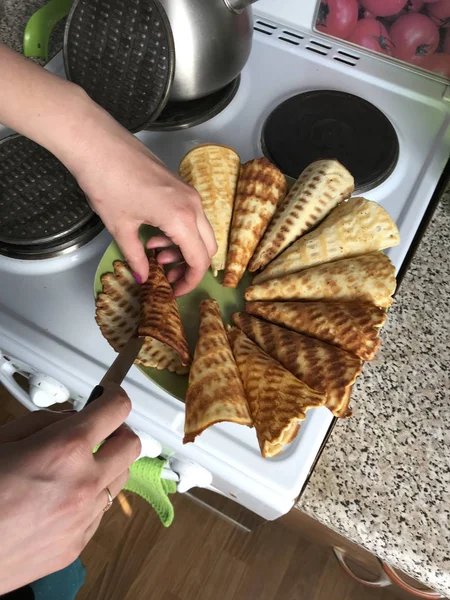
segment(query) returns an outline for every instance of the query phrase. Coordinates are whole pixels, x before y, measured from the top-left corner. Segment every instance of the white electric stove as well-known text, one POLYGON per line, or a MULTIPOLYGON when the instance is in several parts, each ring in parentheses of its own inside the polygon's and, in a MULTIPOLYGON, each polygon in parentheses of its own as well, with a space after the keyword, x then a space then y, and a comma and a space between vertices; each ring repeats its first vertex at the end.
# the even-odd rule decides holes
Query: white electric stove
MULTIPOLYGON (((312 32, 316 2, 292 0, 262 0, 254 6, 254 43, 250 59, 243 72, 237 93, 229 105, 216 116, 200 125, 185 130, 139 133, 138 137, 175 171, 186 152, 198 143, 213 142, 229 145, 239 153, 243 162, 262 155, 261 137, 264 124, 272 111, 286 99, 302 93, 323 90, 346 92, 368 101, 388 118, 398 142, 398 157, 389 176, 380 184, 365 192, 364 196, 383 205, 398 223, 402 244, 388 252, 397 269, 401 267, 450 155, 450 98, 446 82, 334 41, 312 32)), ((116 355, 98 331, 94 318, 93 279, 98 262, 110 242, 110 236, 104 231, 79 250, 53 259, 29 261, 0 257, 0 381, 29 409, 70 398, 81 408, 93 387, 98 382, 116 355), (30 378, 30 393, 25 393, 12 377, 16 371, 30 378)), ((331 413, 325 408, 309 411, 297 438, 278 458, 267 460, 261 459, 255 431, 232 424, 220 424, 204 432, 194 444, 183 445, 184 405, 159 389, 134 367, 123 384, 134 404, 129 422, 143 436, 145 452, 150 456, 172 456, 165 476, 179 479, 179 492, 197 486, 212 489, 231 498, 267 519, 274 519, 289 511, 302 489, 333 421, 331 413)), ((58 55, 47 67, 63 76, 62 58, 58 55)))

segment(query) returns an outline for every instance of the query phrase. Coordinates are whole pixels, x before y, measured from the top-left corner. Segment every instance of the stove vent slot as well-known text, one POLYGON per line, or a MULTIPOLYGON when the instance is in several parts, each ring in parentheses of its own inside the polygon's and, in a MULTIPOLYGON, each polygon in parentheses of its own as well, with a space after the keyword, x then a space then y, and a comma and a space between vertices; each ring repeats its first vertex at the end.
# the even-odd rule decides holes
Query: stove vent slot
POLYGON ((319 48, 326 50, 331 50, 332 48, 332 46, 322 41, 314 40, 316 39, 311 39, 310 41, 311 45, 313 45, 319 48))
POLYGON ((261 33, 271 36, 278 28, 278 27, 267 22, 259 20, 257 20, 254 25, 253 29, 261 33))
POLYGON ((315 53, 323 56, 327 56, 329 52, 332 48, 332 46, 331 46, 325 42, 316 40, 314 39, 310 39, 309 43, 306 47, 306 49, 315 53))
POLYGON ((278 39, 296 46, 299 46, 301 41, 305 38, 302 35, 284 30, 283 29, 282 35, 278 36, 278 39))
POLYGON ((306 46, 306 49, 315 53, 323 56, 327 56, 328 55, 328 51, 323 49, 319 49, 319 48, 311 46, 306 46))
POLYGON ((337 55, 332 58, 337 61, 346 64, 353 67, 356 66, 360 58, 358 55, 349 53, 349 52, 341 50, 337 50, 337 55))
POLYGON ((272 22, 257 18, 254 22, 254 31, 270 36, 275 36, 277 40, 295 47, 301 52, 305 49, 316 54, 344 64, 353 67, 357 66, 361 56, 356 52, 349 50, 340 49, 325 39, 310 37, 308 33, 301 32, 294 30, 283 29, 272 22))

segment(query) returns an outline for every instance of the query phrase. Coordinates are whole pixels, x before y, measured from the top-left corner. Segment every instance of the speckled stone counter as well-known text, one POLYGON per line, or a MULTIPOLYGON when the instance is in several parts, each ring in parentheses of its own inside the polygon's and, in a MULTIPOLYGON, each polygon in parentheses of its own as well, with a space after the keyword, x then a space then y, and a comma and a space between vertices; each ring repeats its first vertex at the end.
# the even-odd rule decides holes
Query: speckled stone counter
POLYGON ((424 583, 450 597, 450 290, 450 186, 439 205, 401 285, 384 330, 382 350, 372 364, 366 364, 352 395, 354 415, 351 419, 338 421, 298 506, 301 510, 424 583))
MULTIPOLYGON (((441 202, 403 282, 383 333, 383 348, 376 360, 366 366, 353 391, 354 417, 337 424, 298 506, 312 517, 363 546, 376 555, 450 597, 450 533, 449 528, 450 492, 450 323, 450 190, 441 202)), ((22 38, 25 24, 34 11, 45 4, 45 0, 0 0, 0 40, 18 51, 22 51, 22 38)), ((61 23, 52 36, 49 52, 51 57, 61 47, 61 23)))

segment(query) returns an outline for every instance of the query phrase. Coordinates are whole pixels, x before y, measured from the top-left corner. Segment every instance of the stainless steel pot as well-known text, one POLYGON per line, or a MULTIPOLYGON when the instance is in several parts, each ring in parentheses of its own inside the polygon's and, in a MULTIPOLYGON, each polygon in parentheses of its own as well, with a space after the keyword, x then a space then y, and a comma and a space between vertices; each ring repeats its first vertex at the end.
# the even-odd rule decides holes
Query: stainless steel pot
POLYGON ((257 0, 159 0, 166 12, 172 29, 175 47, 175 73, 169 96, 170 101, 188 101, 208 95, 224 87, 238 76, 248 60, 252 43, 252 11, 250 5, 257 0))

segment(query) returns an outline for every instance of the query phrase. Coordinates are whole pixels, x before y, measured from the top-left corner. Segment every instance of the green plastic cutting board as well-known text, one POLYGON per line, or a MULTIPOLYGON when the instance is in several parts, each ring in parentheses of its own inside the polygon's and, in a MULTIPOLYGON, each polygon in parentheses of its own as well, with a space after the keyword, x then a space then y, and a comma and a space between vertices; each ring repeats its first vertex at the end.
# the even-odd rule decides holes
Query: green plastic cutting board
MULTIPOLYGON (((222 274, 216 279, 209 269, 202 281, 194 291, 178 299, 178 305, 192 356, 194 352, 198 334, 199 318, 199 305, 201 300, 207 298, 214 298, 218 302, 222 312, 224 323, 231 323, 231 316, 233 312, 243 310, 245 305, 244 293, 251 280, 251 274, 246 272, 237 290, 221 286, 222 274)), ((166 370, 160 371, 150 368, 138 367, 143 374, 168 393, 180 400, 184 401, 188 383, 188 375, 182 376, 170 373, 166 370)), ((94 290, 95 298, 102 290, 100 278, 104 273, 113 272, 113 261, 125 259, 116 243, 112 242, 101 259, 96 272, 94 283, 94 290)), ((151 236, 160 235, 160 231, 147 225, 140 228, 140 237, 144 244, 151 236)))

